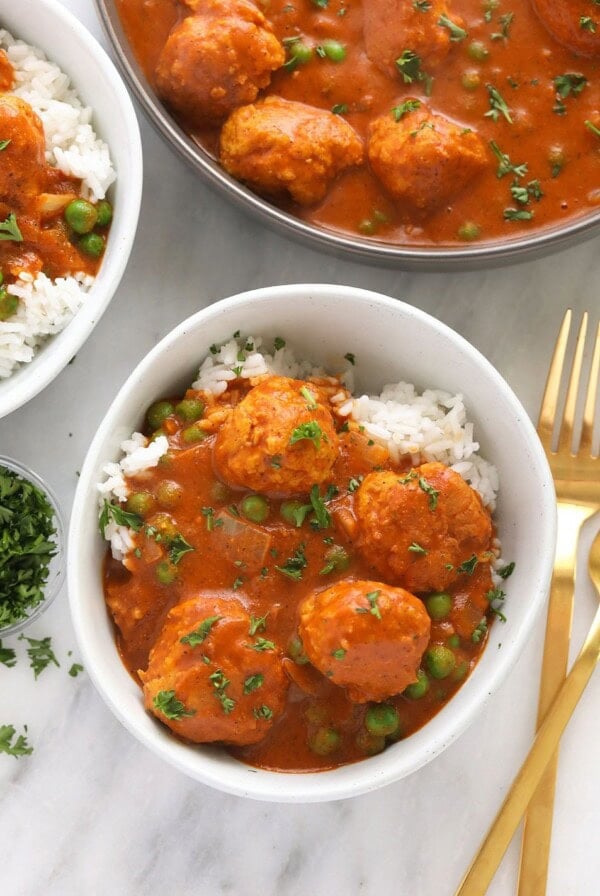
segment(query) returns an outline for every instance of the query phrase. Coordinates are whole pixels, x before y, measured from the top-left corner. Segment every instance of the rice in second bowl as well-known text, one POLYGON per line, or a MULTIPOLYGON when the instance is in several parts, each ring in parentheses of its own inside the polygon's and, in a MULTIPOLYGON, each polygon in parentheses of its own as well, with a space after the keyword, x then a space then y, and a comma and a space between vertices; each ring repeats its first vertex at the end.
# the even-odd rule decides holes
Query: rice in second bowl
MULTIPOLYGON (((103 200, 116 177, 107 145, 95 134, 92 124, 92 109, 83 105, 67 75, 47 59, 40 50, 14 38, 6 30, 0 30, 0 48, 5 54, 14 72, 14 84, 7 93, 30 105, 44 127, 46 163, 66 175, 81 180, 79 195, 93 204, 103 200)), ((49 277, 42 270, 32 271, 25 268, 11 273, 15 279, 8 284, 5 279, 6 293, 18 299, 18 306, 15 312, 5 319, 0 318, 0 378, 8 378, 18 365, 31 361, 37 348, 49 337, 63 330, 82 304, 95 278, 84 270, 71 269, 63 276, 49 277)))
MULTIPOLYGON (((513 567, 503 563, 490 518, 498 490, 497 470, 481 456, 461 396, 431 389, 421 394, 406 382, 386 386, 379 396, 352 396, 356 357, 348 352, 333 375, 297 359, 282 338, 267 347, 260 338, 236 336, 211 350, 184 399, 159 401, 161 421, 150 408, 146 430, 121 444, 125 457, 104 467, 105 479, 100 485, 100 528, 112 551, 104 570, 105 598, 120 632, 119 642, 126 667, 144 683, 145 706, 183 738, 198 742, 225 741, 237 758, 264 768, 299 771, 334 767, 382 750, 389 741, 414 732, 450 698, 479 658, 493 614, 499 615, 504 594, 500 586, 513 567), (449 587, 413 578, 414 588, 388 571, 385 543, 375 560, 368 553, 365 507, 373 497, 374 480, 413 494, 427 526, 439 525, 429 513, 448 514, 446 485, 432 478, 441 475, 487 520, 479 543, 463 541, 445 569, 449 587), (308 417, 326 404, 334 428, 309 432, 299 425, 284 446, 316 438, 315 451, 339 442, 338 467, 297 485, 281 488, 273 483, 292 470, 286 447, 280 455, 269 441, 269 415, 255 418, 267 433, 267 441, 229 440, 231 458, 257 444, 268 454, 269 486, 238 478, 233 466, 225 469, 217 449, 221 435, 243 401, 267 388, 290 390, 290 405, 279 405, 283 418, 294 404, 308 417), (420 630, 417 666, 389 689, 348 687, 340 753, 328 758, 338 742, 323 729, 322 687, 334 702, 347 686, 335 677, 349 660, 355 628, 393 614, 405 601, 409 612, 431 615, 431 640, 420 630), (299 757, 280 760, 269 751, 280 742, 282 695, 270 701, 274 659, 270 652, 279 656, 296 692, 290 699, 297 732, 306 711, 306 740, 299 734, 299 757), (199 683, 211 672, 206 705, 197 703, 181 679, 156 674, 157 659, 180 625, 173 647, 187 672, 198 661, 199 683), (244 713, 245 698, 263 685, 253 718, 272 727, 258 743, 253 719, 248 740, 238 739, 234 728, 223 734, 230 713, 244 713), (226 653, 214 656, 230 622, 243 630, 242 653, 234 653, 248 675, 241 692, 226 653), (327 601, 350 620, 346 640, 339 640, 331 616, 316 625, 305 619, 320 614, 319 601, 327 601), (237 537, 259 539, 261 559, 235 553, 237 537), (289 609, 299 617, 301 639, 314 637, 306 658, 294 634, 289 609), (336 643, 325 647, 320 667, 318 640, 333 629, 336 643), (269 652, 271 665, 254 669, 252 652, 269 652), (254 518, 244 502, 257 500, 268 516, 254 518), (218 734, 206 729, 203 706, 210 717, 216 710, 218 734), (372 733, 381 712, 389 717, 378 735, 372 733), (265 533, 277 543, 279 551, 266 550, 265 533), (241 606, 253 614, 246 630, 241 606), (306 755, 307 746, 319 757, 314 765, 306 755), (187 428, 199 430, 193 441, 187 439, 187 428), (188 403, 195 404, 195 418, 188 417, 188 403), (152 680, 161 682, 161 690, 154 694, 152 680), (396 724, 403 711, 402 733, 396 724)), ((411 565, 436 548, 421 538, 407 543, 411 565)))

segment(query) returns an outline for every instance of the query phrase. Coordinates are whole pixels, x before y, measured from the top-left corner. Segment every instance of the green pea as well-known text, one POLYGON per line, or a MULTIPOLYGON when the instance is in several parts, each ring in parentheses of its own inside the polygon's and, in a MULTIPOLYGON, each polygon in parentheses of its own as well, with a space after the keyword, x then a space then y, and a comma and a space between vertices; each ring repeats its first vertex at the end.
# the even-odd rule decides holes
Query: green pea
POLYGON ((490 53, 485 44, 479 41, 472 41, 469 45, 467 51, 469 56, 476 61, 485 61, 489 57, 490 53))
POLYGON ((455 654, 447 647, 440 645, 433 645, 425 652, 425 659, 428 671, 434 679, 446 679, 454 669, 456 662, 455 654))
POLYGON ((287 652, 291 659, 298 665, 306 665, 309 661, 305 653, 302 641, 298 635, 294 635, 290 640, 287 652))
POLYGON ((4 276, 2 272, 0 270, 0 286, 4 281, 4 276))
POLYGON ((417 681, 409 685, 403 693, 409 698, 414 700, 423 697, 429 691, 430 683, 427 675, 424 670, 420 669, 417 672, 417 681))
POLYGON ((156 529, 162 540, 166 539, 167 540, 173 539, 177 534, 177 528, 173 520, 169 514, 161 512, 159 512, 150 517, 147 522, 151 526, 156 529))
POLYGON ((364 234, 369 235, 374 234, 376 229, 376 225, 374 221, 370 219, 364 219, 359 222, 358 227, 359 231, 364 234))
POLYGON ((462 85, 466 90, 471 91, 477 90, 481 83, 480 73, 475 70, 468 70, 463 73, 461 81, 462 85))
POLYGON ((184 490, 178 483, 171 480, 164 480, 157 486, 156 495, 158 501, 161 505, 169 508, 177 505, 183 496, 184 490))
POLYGON ((153 495, 145 491, 132 493, 127 499, 126 506, 127 511, 144 517, 154 509, 155 501, 153 495))
POLYGON ((15 296, 8 294, 3 287, 0 291, 0 321, 5 321, 15 314, 19 305, 19 299, 15 296))
POLYGON ((458 234, 459 238, 464 241, 473 241, 479 238, 482 229, 476 223, 468 221, 459 227, 458 234))
POLYGON ((184 399, 175 406, 175 412, 183 421, 191 423, 197 421, 203 416, 205 407, 204 403, 198 399, 190 398, 188 399, 184 399))
POLYGON ((294 60, 296 64, 306 64, 312 59, 313 53, 312 48, 301 41, 295 41, 294 43, 290 44, 288 50, 290 58, 288 61, 294 60))
POLYGON ((96 224, 98 217, 98 213, 95 207, 91 203, 84 199, 75 199, 66 206, 64 213, 65 220, 74 232, 78 234, 87 234, 91 232, 96 224))
POLYGON ((98 259, 103 253, 105 249, 105 239, 97 233, 86 233, 78 242, 79 247, 85 254, 98 259))
POLYGON ((425 600, 425 606, 430 617, 435 621, 439 621, 445 619, 449 614, 452 608, 452 599, 449 594, 442 592, 436 592, 429 595, 425 600))
POLYGON ((373 704, 367 709, 365 717, 365 727, 370 734, 383 737, 394 734, 398 729, 400 725, 400 720, 397 710, 392 706, 388 704, 373 704))
POLYGON ((248 520, 257 523, 261 523, 265 521, 269 515, 270 509, 267 499, 259 495, 248 495, 242 501, 240 506, 241 512, 248 520))
POLYGON ((166 433, 161 427, 153 432, 150 438, 150 441, 154 441, 160 437, 166 437, 166 433))
POLYGON ((211 500, 217 503, 222 503, 228 500, 231 495, 231 490, 223 483, 216 481, 211 486, 211 500))
POLYGON ((350 565, 351 558, 347 551, 340 545, 333 545, 325 554, 325 563, 323 567, 320 571, 321 574, 327 574, 335 570, 340 571, 346 571, 350 565))
POLYGON ((200 427, 196 424, 194 424, 181 431, 181 439, 187 444, 189 444, 201 441, 207 437, 207 433, 200 427))
POLYGON ((375 755, 383 751, 386 745, 385 737, 371 733, 365 729, 361 729, 356 736, 356 745, 365 755, 375 755))
POLYGON ((469 663, 466 661, 462 661, 453 671, 451 676, 453 681, 462 681, 467 674, 469 667, 469 663))
POLYGON ((460 647, 460 638, 458 634, 453 634, 448 638, 447 643, 448 646, 453 649, 456 649, 460 647))
POLYGON ((346 57, 346 48, 339 41, 331 39, 326 39, 321 45, 322 50, 326 57, 330 60, 337 63, 344 61, 346 57))
POLYGON ((286 522, 294 526, 299 527, 302 525, 303 520, 302 515, 298 515, 298 513, 304 506, 301 501, 293 500, 283 501, 280 507, 280 514, 286 522))
POLYGON ((322 725, 327 721, 328 713, 327 707, 320 703, 314 702, 310 702, 304 711, 304 716, 309 723, 315 725, 322 725))
POLYGON ((160 428, 165 420, 174 413, 174 407, 172 403, 168 401, 158 401, 151 405, 146 412, 146 418, 149 428, 153 430, 160 428))
POLYGON ((111 223, 113 215, 113 209, 110 203, 106 200, 102 200, 96 205, 97 217, 96 225, 100 227, 106 227, 111 223))
POLYGON ((156 567, 156 576, 161 585, 169 585, 173 583, 177 577, 177 568, 167 561, 160 561, 156 567))
POLYGON ((312 751, 318 755, 325 756, 334 752, 339 748, 341 739, 339 733, 333 729, 324 727, 320 727, 309 739, 309 745, 312 751))

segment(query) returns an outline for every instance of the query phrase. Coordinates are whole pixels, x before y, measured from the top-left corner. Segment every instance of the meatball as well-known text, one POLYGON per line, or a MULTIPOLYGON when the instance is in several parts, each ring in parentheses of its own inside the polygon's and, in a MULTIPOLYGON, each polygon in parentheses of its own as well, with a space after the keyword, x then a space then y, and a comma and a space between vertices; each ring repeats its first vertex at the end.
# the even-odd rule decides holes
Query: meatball
MULTIPOLYGON (((432 0, 430 8, 424 11, 418 9, 414 3, 403 0, 370 0, 363 6, 364 16, 363 32, 367 54, 372 63, 386 74, 400 75, 395 61, 408 49, 420 58, 425 70, 440 64, 444 60, 450 49, 450 31, 438 23, 442 15, 448 16, 448 5, 446 0, 432 0)), ((463 22, 456 15, 451 20, 459 26, 463 22)))
POLYGON ((462 190, 487 166, 486 145, 475 131, 462 127, 439 114, 430 112, 422 103, 419 108, 404 115, 398 121, 389 113, 375 119, 369 127, 368 158, 373 171, 393 198, 421 210, 431 210, 451 199, 462 190))
POLYGON ((301 606, 299 631, 306 655, 314 666, 336 684, 347 689, 349 699, 357 703, 372 701, 380 702, 402 691, 417 679, 417 671, 430 636, 430 619, 421 601, 408 591, 378 581, 340 581, 324 591, 310 595, 301 606))
POLYGON ((172 30, 159 57, 155 74, 158 93, 177 112, 194 124, 213 124, 222 120, 237 106, 254 101, 260 90, 269 84, 272 72, 281 66, 285 58, 284 50, 273 33, 270 25, 255 5, 247 0, 231 0, 227 3, 217 0, 203 4, 203 13, 187 17, 172 30))
POLYGON ((220 141, 220 159, 224 168, 236 178, 246 182, 257 191, 275 195, 287 193, 298 203, 305 206, 316 203, 324 197, 330 184, 342 171, 363 161, 363 143, 348 123, 338 115, 305 104, 276 97, 269 97, 264 101, 238 109, 228 118, 222 129, 220 141))
POLYGON ((556 41, 576 54, 591 57, 600 55, 600 10, 595 10, 593 4, 579 0, 533 0, 533 6, 543 24, 556 41), (582 23, 587 16, 592 22, 592 28, 585 27, 582 23))
POLYGON ((250 618, 236 598, 205 594, 177 604, 170 612, 151 652, 147 671, 140 671, 146 708, 177 734, 194 742, 203 743, 217 741, 239 745, 253 744, 262 740, 283 710, 288 682, 283 669, 279 652, 272 647, 253 649, 257 635, 250 636, 250 618))
POLYGON ((338 440, 331 412, 323 401, 317 387, 302 381, 273 376, 256 385, 233 410, 218 432, 214 449, 214 460, 217 471, 227 484, 262 492, 283 495, 309 492, 313 484, 322 484, 330 474, 337 456, 338 440))
POLYGON ((0 168, 0 193, 5 201, 20 200, 24 194, 32 194, 40 191, 45 171, 45 140, 42 122, 29 104, 23 100, 13 95, 3 94, 0 98, 0 134, 8 143, 2 154, 2 164, 0 168))
POLYGON ((442 591, 458 578, 460 564, 489 549, 492 536, 491 519, 478 494, 458 474, 439 463, 426 463, 401 476, 391 472, 375 472, 366 476, 356 494, 356 511, 358 519, 357 548, 377 572, 386 579, 415 592, 442 591))

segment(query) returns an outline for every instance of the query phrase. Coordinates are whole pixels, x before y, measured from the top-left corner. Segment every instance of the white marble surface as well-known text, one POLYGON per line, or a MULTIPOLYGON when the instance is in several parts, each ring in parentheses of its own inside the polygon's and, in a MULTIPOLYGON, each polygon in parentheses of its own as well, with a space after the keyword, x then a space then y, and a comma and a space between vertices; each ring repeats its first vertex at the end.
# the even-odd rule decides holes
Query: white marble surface
MULTIPOLYGON (((12 896, 147 896, 161 893, 246 896, 451 896, 527 750, 532 735, 543 630, 541 618, 520 661, 472 728, 435 761, 409 778, 371 795, 333 804, 278 806, 228 797, 186 779, 138 745, 111 715, 84 674, 71 679, 66 671, 78 656, 64 592, 28 633, 35 638, 51 635, 62 667, 49 667, 35 683, 20 642, 15 641, 20 661, 14 669, 0 668, 0 723, 28 724, 34 755, 17 760, 0 754, 1 891, 12 896)), ((319 281, 365 286, 404 299, 440 317, 479 347, 514 387, 532 416, 536 415, 553 339, 566 306, 598 311, 599 239, 544 260, 504 270, 456 275, 416 275, 351 263, 309 250, 281 238, 242 214, 192 175, 142 120, 146 175, 141 222, 129 268, 113 304, 73 364, 35 400, 0 423, 0 451, 30 464, 55 487, 68 514, 79 468, 96 425, 125 376, 155 342, 185 316, 216 299, 247 288, 273 283, 319 281)), ((548 896, 592 896, 599 892, 600 776, 598 772, 600 676, 596 673, 563 739, 548 896)), ((596 602, 584 571, 578 587, 573 649, 582 641, 596 602)), ((515 894, 519 842, 515 839, 490 889, 490 896, 515 894)), ((62 0, 104 42, 92 0, 62 0)))

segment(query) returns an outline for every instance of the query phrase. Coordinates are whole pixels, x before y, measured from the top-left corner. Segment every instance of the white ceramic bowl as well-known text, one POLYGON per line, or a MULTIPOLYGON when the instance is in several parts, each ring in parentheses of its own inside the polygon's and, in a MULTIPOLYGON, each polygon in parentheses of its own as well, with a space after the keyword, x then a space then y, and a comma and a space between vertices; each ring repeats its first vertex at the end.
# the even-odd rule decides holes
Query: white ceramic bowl
POLYGON ((113 713, 139 740, 164 759, 199 781, 238 795, 274 801, 318 801, 344 798, 370 791, 413 772, 442 751, 466 728, 514 665, 546 596, 553 561, 555 534, 555 499, 551 476, 533 426, 513 392, 486 359, 457 334, 425 313, 398 301, 361 289, 329 285, 289 285, 255 290, 216 303, 180 324, 147 355, 123 386, 97 432, 82 469, 72 513, 68 555, 68 580, 72 616, 86 668, 113 713), (143 709, 141 693, 121 663, 103 598, 100 566, 106 546, 98 534, 96 485, 103 465, 119 456, 119 443, 142 424, 144 409, 156 398, 182 390, 193 380, 195 371, 213 343, 228 339, 236 329, 251 335, 284 336, 302 354, 325 366, 348 351, 356 353, 357 390, 379 391, 384 384, 404 378, 421 387, 435 387, 463 393, 484 455, 497 465, 502 483, 497 518, 504 556, 516 562, 515 572, 509 581, 506 625, 494 624, 489 643, 477 667, 455 697, 423 729, 376 756, 338 769, 314 774, 283 774, 250 768, 215 747, 194 747, 178 741, 143 709))
POLYGON ((134 109, 126 88, 108 56, 86 29, 56 0, 19 0, 19 3, 4 4, 1 25, 15 37, 39 48, 70 77, 83 102, 93 108, 93 124, 97 133, 109 146, 113 163, 117 171, 117 180, 108 193, 114 208, 114 217, 100 271, 83 305, 67 327, 40 347, 31 363, 21 366, 8 378, 0 381, 0 418, 26 403, 50 383, 68 363, 84 343, 101 317, 116 291, 128 260, 137 228, 142 188, 142 154, 140 134, 134 109))

